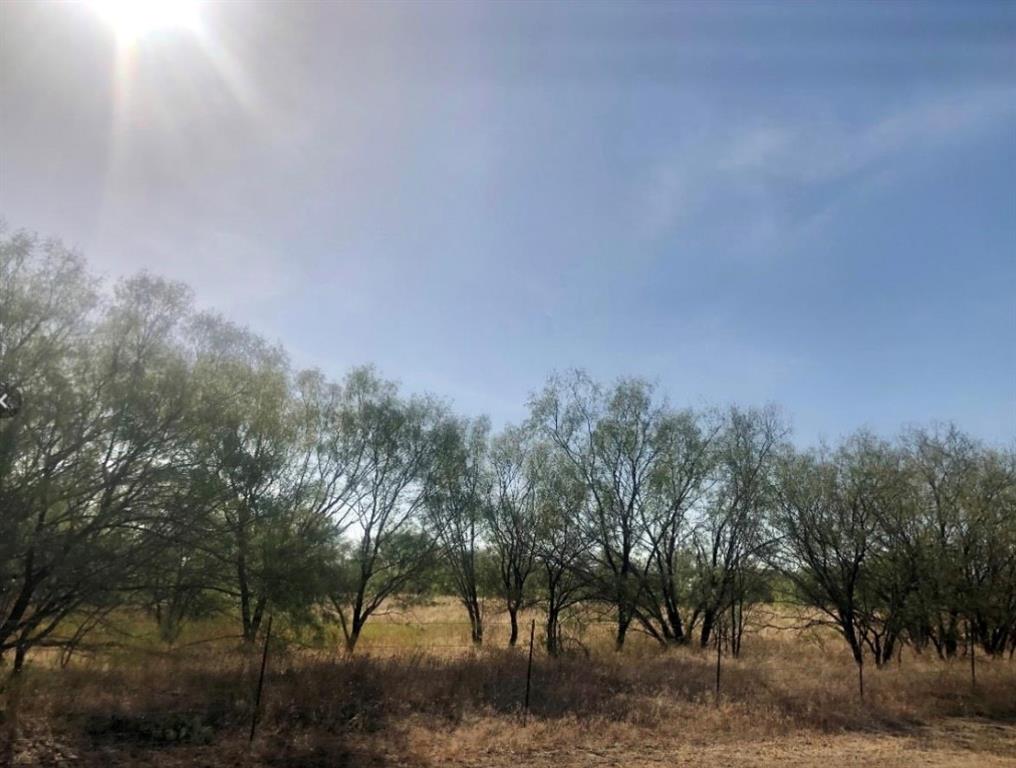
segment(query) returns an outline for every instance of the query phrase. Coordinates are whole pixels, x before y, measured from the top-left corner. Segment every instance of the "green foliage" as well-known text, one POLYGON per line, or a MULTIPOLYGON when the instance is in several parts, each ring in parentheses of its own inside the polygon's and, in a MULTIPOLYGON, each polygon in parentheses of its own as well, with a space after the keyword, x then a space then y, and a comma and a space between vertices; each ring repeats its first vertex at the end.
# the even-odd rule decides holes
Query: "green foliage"
POLYGON ((1016 451, 983 446, 951 425, 908 432, 893 442, 859 432, 833 449, 799 452, 787 444, 785 422, 775 408, 675 409, 642 379, 623 379, 605 387, 580 371, 553 377, 530 403, 530 420, 491 436, 488 420, 458 418, 431 397, 408 396, 370 367, 354 369, 338 382, 315 370, 295 371, 282 348, 213 314, 194 311, 188 288, 144 273, 104 290, 76 253, 28 234, 0 231, 0 375, 22 389, 25 403, 17 418, 0 421, 0 659, 13 653, 16 668, 38 644, 72 647, 121 607, 146 610, 162 643, 180 642, 191 620, 219 615, 238 623, 244 641, 254 642, 267 615, 275 615, 290 636, 325 635, 338 624, 349 651, 381 606, 452 591, 469 615, 474 641, 482 641, 485 598, 501 598, 515 627, 518 612, 538 603, 547 610, 546 642, 551 654, 560 650, 561 616, 579 601, 597 603, 615 615, 618 648, 632 626, 666 645, 722 636, 736 654, 751 606, 767 600, 797 600, 838 629, 859 663, 868 655, 883 665, 904 642, 950 656, 975 643, 992 655, 1016 650, 1016 451))

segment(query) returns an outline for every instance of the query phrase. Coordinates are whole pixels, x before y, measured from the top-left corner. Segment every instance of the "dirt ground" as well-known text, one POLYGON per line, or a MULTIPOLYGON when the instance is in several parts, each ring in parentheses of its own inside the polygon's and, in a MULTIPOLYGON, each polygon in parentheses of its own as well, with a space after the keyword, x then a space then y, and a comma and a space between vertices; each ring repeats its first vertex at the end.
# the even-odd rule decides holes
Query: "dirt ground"
POLYGON ((46 768, 78 766, 256 767, 265 766, 398 766, 482 768, 529 766, 536 768, 598 768, 608 766, 639 768, 691 765, 717 765, 738 768, 775 765, 800 767, 853 766, 934 766, 940 768, 1016 766, 1016 724, 1004 724, 972 718, 955 718, 908 733, 855 733, 829 734, 808 732, 761 740, 741 739, 734 732, 724 739, 690 737, 685 741, 626 732, 621 740, 609 725, 597 733, 563 729, 555 740, 553 724, 538 723, 512 728, 508 735, 503 720, 482 720, 446 731, 414 725, 393 738, 380 734, 375 738, 289 739, 283 734, 273 734, 249 747, 240 736, 215 745, 152 750, 127 745, 90 750, 60 743, 39 733, 21 743, 13 765, 46 768), (549 740, 568 742, 551 747, 549 740))

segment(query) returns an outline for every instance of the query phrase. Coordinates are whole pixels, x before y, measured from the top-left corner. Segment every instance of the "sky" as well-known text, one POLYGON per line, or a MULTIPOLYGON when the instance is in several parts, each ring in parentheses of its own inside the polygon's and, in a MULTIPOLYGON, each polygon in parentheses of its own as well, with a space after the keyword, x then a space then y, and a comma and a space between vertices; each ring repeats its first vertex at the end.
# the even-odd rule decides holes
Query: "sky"
POLYGON ((949 420, 990 442, 1016 440, 1016 3, 425 3, 199 3, 193 25, 152 29, 129 41, 88 4, 20 1, 0 5, 0 214, 9 226, 61 237, 110 280, 144 269, 191 284, 198 302, 285 344, 294 362, 340 376, 352 366, 370 362, 410 391, 437 392, 466 414, 488 413, 497 425, 525 417, 527 399, 553 371, 579 366, 604 381, 631 374, 653 380, 675 405, 780 404, 802 444, 837 439, 861 426, 889 436, 907 425, 949 420))

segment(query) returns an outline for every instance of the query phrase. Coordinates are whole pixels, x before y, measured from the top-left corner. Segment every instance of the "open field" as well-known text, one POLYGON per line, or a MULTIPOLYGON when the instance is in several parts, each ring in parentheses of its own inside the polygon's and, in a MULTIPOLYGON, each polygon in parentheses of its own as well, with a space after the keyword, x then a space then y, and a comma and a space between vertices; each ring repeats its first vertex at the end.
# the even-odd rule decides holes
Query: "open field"
POLYGON ((303 0, 0 0, 0 768, 403 768, 595 768, 599 766, 1016 766, 1016 0, 303 0))
POLYGON ((168 652, 143 638, 75 657, 63 670, 40 655, 24 674, 18 737, 8 755, 14 765, 317 766, 497 766, 501 765, 568 766, 720 764, 737 766, 783 764, 986 766, 1016 765, 1016 663, 981 661, 974 691, 965 661, 946 663, 904 655, 901 664, 867 673, 865 702, 858 700, 855 669, 836 641, 767 630, 747 638, 742 659, 723 659, 720 700, 715 699, 715 655, 690 649, 661 651, 637 638, 620 656, 608 650, 608 626, 584 625, 584 650, 553 660, 536 649, 529 719, 523 725, 526 651, 503 649, 504 627, 494 615, 486 649, 473 651, 454 604, 443 603, 379 617, 352 659, 333 650, 329 638, 280 640, 272 649, 261 721, 253 747, 247 745, 258 659, 240 652, 231 640, 200 642, 225 628, 216 624, 192 627, 182 646, 168 652))

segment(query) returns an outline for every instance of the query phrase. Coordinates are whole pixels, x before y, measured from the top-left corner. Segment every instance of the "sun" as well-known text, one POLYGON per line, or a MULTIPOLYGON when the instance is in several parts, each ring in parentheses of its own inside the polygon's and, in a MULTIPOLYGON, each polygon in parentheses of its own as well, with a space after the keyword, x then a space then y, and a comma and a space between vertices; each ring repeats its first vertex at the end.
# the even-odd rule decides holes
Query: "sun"
POLYGON ((148 33, 167 28, 178 28, 195 29, 198 23, 198 2, 194 0, 88 0, 87 4, 109 23, 121 42, 132 43, 148 33))

